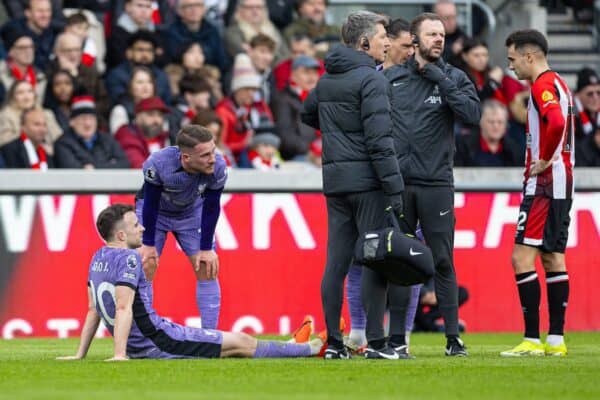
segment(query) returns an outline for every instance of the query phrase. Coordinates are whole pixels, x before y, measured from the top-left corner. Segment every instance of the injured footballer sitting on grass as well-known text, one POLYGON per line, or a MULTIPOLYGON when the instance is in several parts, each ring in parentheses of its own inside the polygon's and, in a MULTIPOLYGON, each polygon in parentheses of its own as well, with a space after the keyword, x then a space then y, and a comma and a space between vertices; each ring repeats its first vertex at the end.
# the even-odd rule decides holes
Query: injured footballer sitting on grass
POLYGON ((88 280, 88 309, 76 355, 56 358, 60 360, 76 360, 85 358, 101 319, 114 338, 114 355, 108 361, 118 361, 139 358, 164 359, 193 358, 242 357, 264 358, 307 357, 318 354, 323 347, 323 339, 317 338, 309 341, 309 334, 300 339, 298 335, 290 342, 258 340, 247 334, 189 327, 173 323, 158 316, 152 305, 153 297, 152 282, 147 281, 142 266, 141 257, 137 250, 141 245, 144 228, 138 221, 133 206, 115 203, 101 212, 96 223, 98 231, 107 244, 97 251, 90 262, 88 280))

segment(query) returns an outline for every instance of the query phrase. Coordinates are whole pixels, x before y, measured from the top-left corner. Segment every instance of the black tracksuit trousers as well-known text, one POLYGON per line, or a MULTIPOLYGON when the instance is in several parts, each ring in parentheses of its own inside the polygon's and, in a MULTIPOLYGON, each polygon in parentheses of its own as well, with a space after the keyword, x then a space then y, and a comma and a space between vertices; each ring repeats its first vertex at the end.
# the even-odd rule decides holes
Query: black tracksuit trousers
MULTIPOLYGON (((328 335, 328 342, 331 347, 342 348, 343 340, 339 327, 342 306, 343 302, 344 282, 352 261, 355 244, 360 233, 370 230, 380 229, 386 222, 386 198, 380 190, 336 196, 327 196, 326 200, 328 216, 328 227, 327 260, 321 286, 321 294, 328 335)), ((386 279, 378 273, 368 268, 363 268, 361 287, 361 296, 367 319, 366 337, 369 342, 384 339, 383 321, 386 305, 388 284, 386 279)))
MULTIPOLYGON (((440 312, 444 320, 446 336, 458 335, 458 289, 453 258, 455 220, 454 207, 454 188, 449 186, 434 186, 414 185, 406 184, 403 197, 404 203, 404 216, 412 231, 416 229, 417 222, 420 222, 423 235, 428 246, 432 250, 435 266, 435 290, 440 312)), ((402 304, 406 299, 406 288, 390 285, 390 304, 402 304)))

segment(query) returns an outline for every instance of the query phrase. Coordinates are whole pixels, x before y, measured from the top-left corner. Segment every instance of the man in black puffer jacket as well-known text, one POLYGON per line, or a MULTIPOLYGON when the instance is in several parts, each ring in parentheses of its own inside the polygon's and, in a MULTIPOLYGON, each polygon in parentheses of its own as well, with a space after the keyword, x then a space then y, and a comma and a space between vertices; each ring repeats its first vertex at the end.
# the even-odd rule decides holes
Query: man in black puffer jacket
MULTIPOLYGON (((304 123, 321 130, 323 142, 323 186, 328 212, 327 264, 322 283, 321 292, 328 333, 328 347, 324 358, 349 358, 343 344, 339 325, 343 296, 343 283, 351 263, 353 246, 359 234, 368 230, 381 228, 385 222, 385 208, 390 204, 396 213, 402 213, 402 200, 403 182, 400 174, 392 137, 389 98, 389 85, 384 76, 376 70, 376 64, 384 61, 390 43, 385 30, 387 18, 369 11, 358 11, 349 15, 342 28, 342 38, 345 45, 333 48, 325 59, 326 73, 305 101, 302 119, 304 123)), ((386 344, 382 324, 387 292, 387 280, 372 270, 364 268, 362 282, 362 298, 367 317, 367 339, 369 343, 366 358, 385 358, 398 359, 397 353, 386 344)))
POLYGON ((414 56, 404 64, 392 66, 384 72, 391 84, 391 100, 394 138, 401 170, 406 184, 404 195, 405 208, 404 213, 405 220, 413 231, 419 221, 426 242, 433 254, 435 265, 435 287, 438 303, 444 320, 447 339, 446 356, 466 356, 467 352, 458 334, 458 289, 453 260, 454 230, 454 190, 453 177, 454 137, 453 129, 456 118, 468 125, 475 125, 479 123, 481 112, 477 93, 473 85, 464 72, 445 63, 441 57, 444 47, 445 32, 443 23, 437 14, 425 13, 416 17, 411 23, 410 30, 416 47, 414 56))

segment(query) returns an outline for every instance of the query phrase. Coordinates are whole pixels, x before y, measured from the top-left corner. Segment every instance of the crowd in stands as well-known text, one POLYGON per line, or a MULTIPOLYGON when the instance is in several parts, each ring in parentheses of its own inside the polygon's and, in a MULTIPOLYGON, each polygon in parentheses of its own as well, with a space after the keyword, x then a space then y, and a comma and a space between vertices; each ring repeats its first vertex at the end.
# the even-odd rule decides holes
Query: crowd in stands
MULTIPOLYGON (((178 130, 188 123, 200 123, 213 131, 217 145, 230 167, 271 170, 290 164, 319 168, 321 147, 320 132, 300 122, 302 103, 325 70, 323 59, 329 48, 340 41, 340 27, 327 23, 327 0, 61 0, 3 0, 0 5, 9 16, 0 29, 0 168, 139 168, 150 153, 172 144, 178 130)), ((447 32, 444 59, 465 71, 478 90, 483 110, 480 126, 456 126, 456 166, 523 166, 526 122, 529 83, 518 81, 507 68, 490 65, 487 45, 477 37, 470 38, 458 27, 456 6, 449 0, 439 0, 432 9, 441 16, 447 32)), ((600 166, 600 81, 594 69, 586 68, 579 73, 575 89, 577 166, 600 166)))

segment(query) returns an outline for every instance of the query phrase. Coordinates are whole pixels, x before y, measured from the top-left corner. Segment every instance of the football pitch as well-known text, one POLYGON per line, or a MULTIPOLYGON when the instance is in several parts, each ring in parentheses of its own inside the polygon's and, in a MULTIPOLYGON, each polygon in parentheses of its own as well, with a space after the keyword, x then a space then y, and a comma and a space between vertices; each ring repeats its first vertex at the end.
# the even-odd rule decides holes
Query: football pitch
POLYGON ((106 363, 101 361, 111 355, 112 343, 109 339, 95 340, 86 361, 55 362, 55 356, 75 354, 78 339, 23 339, 0 342, 0 399, 202 399, 362 399, 517 399, 521 400, 542 399, 600 399, 600 332, 567 334, 569 354, 566 358, 532 358, 508 359, 499 357, 497 353, 519 343, 520 336, 516 334, 469 334, 463 336, 471 356, 467 358, 448 358, 443 355, 444 336, 437 334, 415 334, 412 338, 412 351, 418 358, 414 360, 390 361, 386 360, 368 361, 358 357, 351 360, 325 361, 317 358, 305 359, 280 359, 178 360, 172 361, 142 360, 117 363, 106 363))

